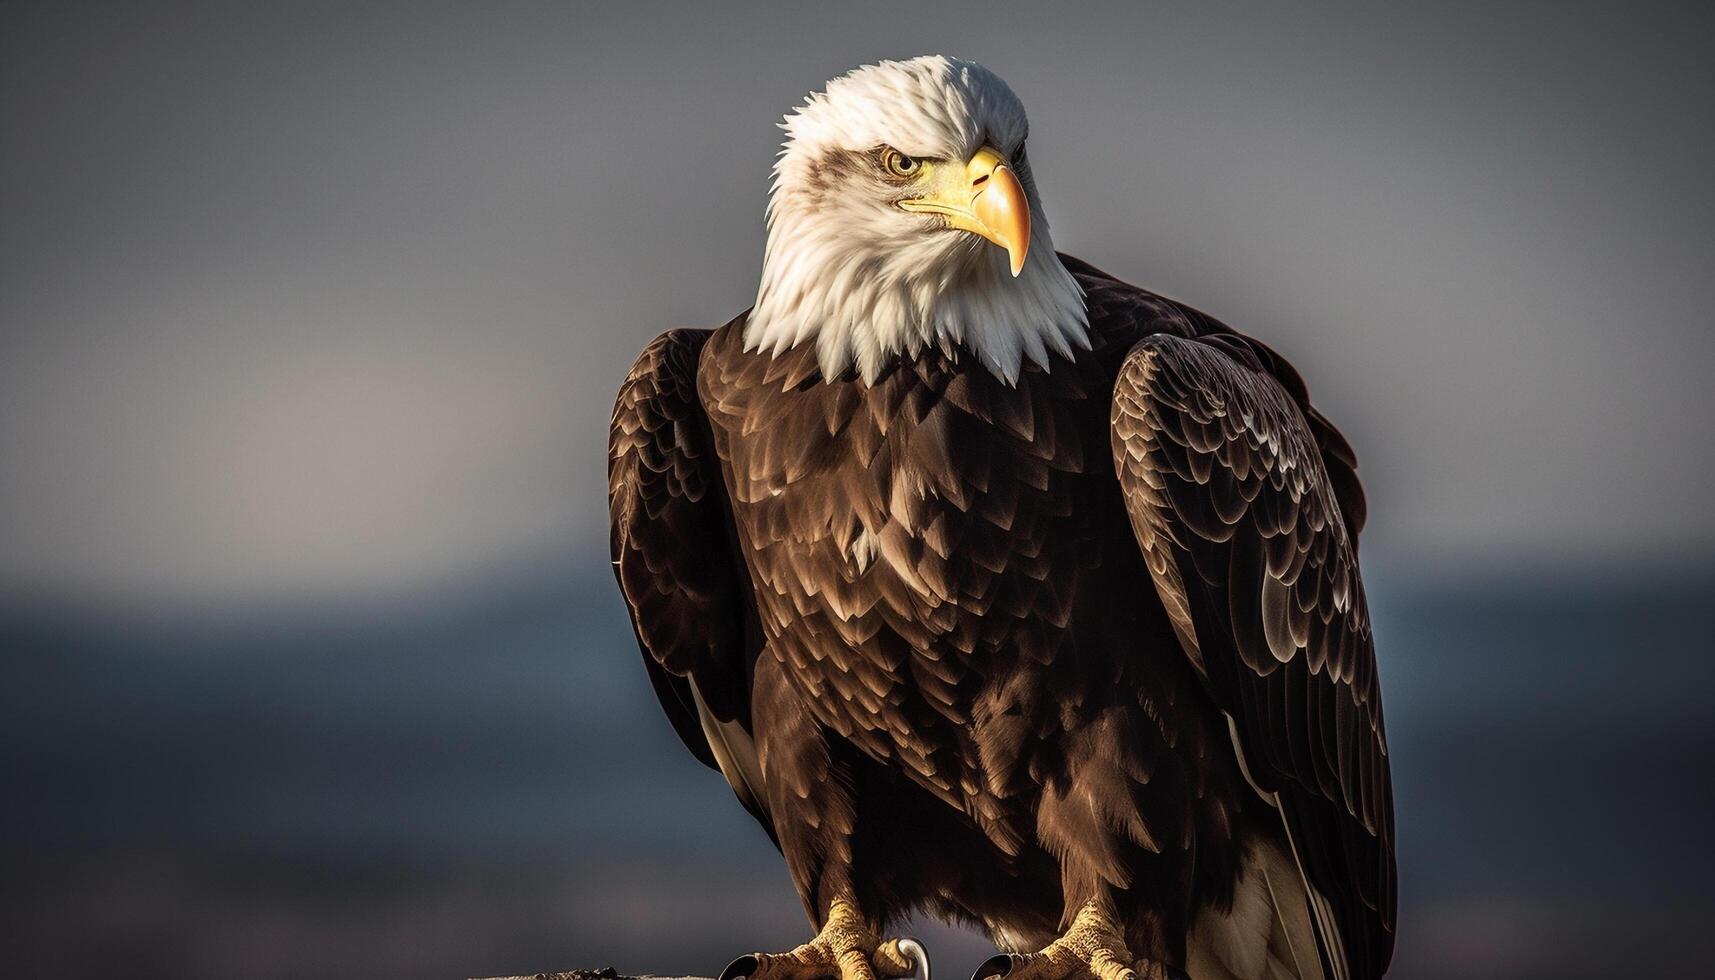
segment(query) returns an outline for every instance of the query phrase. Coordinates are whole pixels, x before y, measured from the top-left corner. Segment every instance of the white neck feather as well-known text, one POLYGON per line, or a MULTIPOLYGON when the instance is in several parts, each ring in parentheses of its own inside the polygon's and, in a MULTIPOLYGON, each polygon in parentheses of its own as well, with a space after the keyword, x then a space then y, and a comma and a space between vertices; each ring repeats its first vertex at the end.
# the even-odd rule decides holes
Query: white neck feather
POLYGON ((1087 310, 1081 288, 1059 260, 1039 213, 1027 262, 1016 279, 1010 275, 1005 251, 972 235, 940 234, 880 258, 867 255, 835 223, 795 209, 777 195, 770 208, 768 242, 757 299, 744 331, 745 348, 775 354, 813 341, 824 379, 834 379, 853 366, 865 384, 873 382, 892 359, 913 356, 932 346, 954 356, 962 346, 1002 381, 1015 384, 1024 360, 1048 369, 1051 352, 1070 358, 1074 348, 1087 348, 1087 310))

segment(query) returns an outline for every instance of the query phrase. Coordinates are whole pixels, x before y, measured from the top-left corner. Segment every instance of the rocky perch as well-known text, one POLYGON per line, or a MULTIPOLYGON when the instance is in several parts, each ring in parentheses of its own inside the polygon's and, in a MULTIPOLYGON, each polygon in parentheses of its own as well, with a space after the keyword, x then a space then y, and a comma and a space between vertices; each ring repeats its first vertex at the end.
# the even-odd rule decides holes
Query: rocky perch
POLYGON ((474 980, 706 980, 706 978, 694 978, 688 977, 670 978, 650 976, 627 977, 620 975, 612 966, 599 969, 585 969, 557 972, 544 972, 514 976, 483 978, 474 978, 474 980))

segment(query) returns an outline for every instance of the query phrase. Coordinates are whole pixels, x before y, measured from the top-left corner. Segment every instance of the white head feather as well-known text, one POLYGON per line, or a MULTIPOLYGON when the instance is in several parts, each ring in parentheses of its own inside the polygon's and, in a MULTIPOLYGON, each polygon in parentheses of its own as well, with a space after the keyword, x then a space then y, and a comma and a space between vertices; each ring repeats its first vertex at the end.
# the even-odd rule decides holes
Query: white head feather
POLYGON ((787 116, 767 212, 768 240, 757 301, 744 330, 745 348, 774 354, 813 341, 824 378, 832 379, 854 366, 865 383, 873 382, 890 360, 934 346, 950 353, 962 345, 1000 379, 1015 383, 1024 358, 1046 369, 1051 351, 1070 357, 1074 346, 1087 347, 1087 313, 1082 291, 1057 257, 1030 170, 1022 152, 1029 126, 1021 103, 1003 80, 979 65, 937 55, 862 67, 834 80, 787 116), (890 146, 915 158, 966 161, 987 143, 1008 156, 1030 202, 1033 231, 1025 265, 1014 279, 1004 250, 969 232, 948 228, 940 218, 898 208, 899 190, 862 165, 878 147, 890 146))

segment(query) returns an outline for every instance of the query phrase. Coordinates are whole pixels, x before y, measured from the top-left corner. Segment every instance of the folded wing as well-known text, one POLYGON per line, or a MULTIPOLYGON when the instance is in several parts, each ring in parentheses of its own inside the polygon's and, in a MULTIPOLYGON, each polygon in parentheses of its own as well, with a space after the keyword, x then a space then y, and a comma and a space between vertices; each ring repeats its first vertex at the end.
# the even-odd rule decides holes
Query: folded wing
POLYGON ((1138 341, 1124 360, 1112 403, 1112 446, 1133 529, 1182 644, 1228 717, 1246 774, 1263 797, 1279 809, 1309 894, 1329 977, 1381 977, 1392 955, 1396 888, 1390 775, 1370 623, 1357 563, 1356 538, 1364 507, 1349 446, 1311 407, 1295 371, 1267 347, 1235 333, 1190 337, 1155 334, 1138 341))
POLYGON ((696 389, 697 361, 711 331, 683 329, 662 334, 643 351, 620 389, 610 427, 608 466, 612 563, 656 694, 685 745, 704 763, 723 772, 743 804, 771 834, 750 727, 749 680, 761 642, 747 577, 736 551, 720 467, 696 389))

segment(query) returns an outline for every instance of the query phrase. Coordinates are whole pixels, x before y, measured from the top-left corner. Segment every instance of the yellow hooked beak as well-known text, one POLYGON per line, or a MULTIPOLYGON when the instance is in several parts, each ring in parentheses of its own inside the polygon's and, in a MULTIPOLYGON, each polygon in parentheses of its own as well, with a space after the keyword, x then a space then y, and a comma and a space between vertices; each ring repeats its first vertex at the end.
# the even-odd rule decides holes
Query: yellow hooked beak
POLYGON ((984 146, 969 160, 961 173, 956 166, 945 168, 949 173, 933 180, 930 193, 920 198, 899 202, 904 210, 945 215, 952 227, 975 233, 1007 250, 1012 276, 1017 277, 1023 268, 1031 238, 1031 213, 1028 199, 1007 158, 992 147, 984 146))

